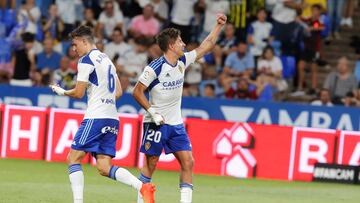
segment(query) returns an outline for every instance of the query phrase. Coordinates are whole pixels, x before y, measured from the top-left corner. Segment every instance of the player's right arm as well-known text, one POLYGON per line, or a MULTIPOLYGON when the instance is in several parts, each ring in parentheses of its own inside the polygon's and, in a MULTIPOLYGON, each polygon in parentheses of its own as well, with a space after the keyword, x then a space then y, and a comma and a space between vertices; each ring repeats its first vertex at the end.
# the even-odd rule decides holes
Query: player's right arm
POLYGON ((219 35, 223 26, 225 25, 227 19, 225 14, 218 14, 217 18, 217 22, 215 26, 208 36, 203 41, 198 48, 194 49, 196 50, 196 60, 200 59, 201 58, 207 53, 214 48, 215 45, 217 41, 219 35))
POLYGON ((132 94, 135 99, 151 116, 156 125, 159 125, 164 124, 164 120, 162 116, 155 111, 151 106, 145 95, 146 90, 149 86, 157 77, 156 73, 154 71, 151 67, 147 66, 146 66, 143 72, 139 78, 139 80, 136 84, 133 90, 132 94))
POLYGON ((115 95, 117 100, 118 99, 122 96, 123 93, 120 81, 117 75, 116 76, 116 95, 115 95))

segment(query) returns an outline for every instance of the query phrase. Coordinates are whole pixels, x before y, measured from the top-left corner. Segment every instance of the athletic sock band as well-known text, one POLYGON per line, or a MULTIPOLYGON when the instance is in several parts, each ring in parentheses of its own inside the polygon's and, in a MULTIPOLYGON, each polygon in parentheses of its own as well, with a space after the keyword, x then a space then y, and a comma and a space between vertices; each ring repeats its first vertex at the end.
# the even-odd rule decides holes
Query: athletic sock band
POLYGON ((116 175, 115 177, 116 171, 120 168, 116 166, 112 166, 110 169, 109 174, 109 178, 116 180, 116 175))
POLYGON ((71 174, 78 171, 82 171, 82 169, 81 164, 71 164, 73 165, 69 165, 68 168, 68 173, 71 174))
POLYGON ((193 189, 193 184, 185 183, 180 183, 179 186, 181 188, 185 188, 185 187, 193 189))
POLYGON ((151 178, 150 178, 146 176, 141 173, 139 177, 139 180, 143 183, 147 183, 151 182, 151 178))

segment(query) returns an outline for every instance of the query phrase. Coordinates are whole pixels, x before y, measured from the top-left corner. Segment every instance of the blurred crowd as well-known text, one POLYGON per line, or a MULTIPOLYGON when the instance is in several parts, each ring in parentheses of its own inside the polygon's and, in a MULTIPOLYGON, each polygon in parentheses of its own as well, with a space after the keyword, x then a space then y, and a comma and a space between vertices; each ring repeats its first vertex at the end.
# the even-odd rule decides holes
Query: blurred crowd
MULTIPOLYGON (((0 83, 23 86, 46 86, 53 82, 67 89, 74 87, 76 80, 77 64, 79 57, 73 50, 67 34, 79 25, 86 25, 93 28, 97 48, 107 54, 113 61, 116 66, 123 89, 130 92, 142 70, 150 61, 161 56, 161 51, 155 42, 154 36, 165 27, 174 27, 181 30, 183 39, 189 51, 197 47, 212 29, 216 20, 216 13, 225 13, 228 17, 228 21, 218 42, 211 52, 188 68, 185 77, 183 96, 240 99, 271 101, 283 101, 287 96, 318 95, 318 100, 311 102, 315 105, 343 105, 350 106, 359 105, 358 82, 360 78, 353 72, 346 57, 339 58, 336 70, 328 75, 322 89, 318 88, 318 69, 329 67, 322 54, 323 46, 330 44, 332 40, 341 38, 341 26, 353 27, 352 17, 358 1, 354 0, 5 0, 0 2, 0 83)), ((360 62, 358 72, 360 77, 360 62)))

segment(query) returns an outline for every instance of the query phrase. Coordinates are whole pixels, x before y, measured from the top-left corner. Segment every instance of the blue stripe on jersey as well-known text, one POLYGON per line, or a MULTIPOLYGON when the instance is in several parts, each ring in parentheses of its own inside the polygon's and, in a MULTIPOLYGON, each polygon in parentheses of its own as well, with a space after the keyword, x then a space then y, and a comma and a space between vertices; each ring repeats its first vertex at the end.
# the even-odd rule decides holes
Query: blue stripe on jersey
POLYGON ((186 64, 186 58, 184 54, 183 56, 178 59, 184 63, 185 66, 186 64))
POLYGON ((150 66, 155 72, 158 77, 162 69, 162 66, 164 62, 164 58, 163 57, 159 57, 161 58, 156 59, 149 64, 149 68, 150 66))
POLYGON ((94 66, 94 64, 91 60, 89 54, 86 55, 82 58, 81 59, 79 62, 79 63, 83 63, 88 64, 94 66))
POLYGON ((161 82, 157 79, 155 79, 155 80, 151 82, 147 89, 148 91, 152 91, 150 90, 155 86, 161 82))
POLYGON ((90 56, 89 56, 92 51, 96 50, 98 49, 93 49, 91 50, 90 51, 90 52, 86 54, 86 55, 79 59, 79 63, 83 63, 88 64, 94 66, 94 64, 90 58, 90 56))
POLYGON ((95 85, 98 86, 98 80, 97 75, 95 70, 95 68, 89 76, 89 82, 90 82, 95 85))

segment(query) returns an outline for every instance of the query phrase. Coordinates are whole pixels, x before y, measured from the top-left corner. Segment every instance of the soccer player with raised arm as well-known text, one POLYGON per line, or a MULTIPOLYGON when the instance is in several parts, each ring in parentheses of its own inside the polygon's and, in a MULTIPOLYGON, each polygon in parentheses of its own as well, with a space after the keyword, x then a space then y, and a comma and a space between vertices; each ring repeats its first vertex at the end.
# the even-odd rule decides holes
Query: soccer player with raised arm
MULTIPOLYGON (((193 186, 192 181, 193 160, 192 149, 188 136, 184 127, 181 115, 181 101, 185 69, 191 64, 202 57, 214 47, 222 28, 226 22, 226 16, 218 13, 216 25, 206 39, 201 43, 199 47, 192 51, 184 53, 185 45, 180 36, 180 31, 173 28, 166 29, 157 35, 156 40, 164 55, 153 61, 145 68, 133 90, 133 95, 137 102, 147 111, 144 118, 143 125, 143 136, 140 151, 146 155, 146 159, 139 178, 144 183, 149 183, 154 172, 163 148, 166 154, 173 153, 181 166, 180 175, 180 203, 191 203, 193 186), (149 91, 149 102, 145 95, 145 91, 149 91)), ((140 194, 137 202, 142 202, 140 194)))
POLYGON ((111 165, 111 159, 115 156, 116 150, 115 148, 119 126, 118 115, 115 102, 122 94, 121 86, 114 65, 107 55, 95 48, 93 35, 90 28, 85 26, 81 26, 71 32, 70 36, 72 39, 72 47, 80 57, 77 68, 78 70, 76 88, 69 90, 65 90, 57 85, 50 85, 51 89, 59 95, 64 95, 76 98, 82 98, 87 90, 88 104, 84 118, 73 140, 70 151, 67 158, 69 177, 73 194, 74 203, 83 203, 84 178, 81 163, 87 152, 91 153, 96 159, 96 166, 100 174, 125 184, 131 186, 141 193, 147 203, 153 203, 155 187, 153 184, 144 184, 126 169, 111 165))

